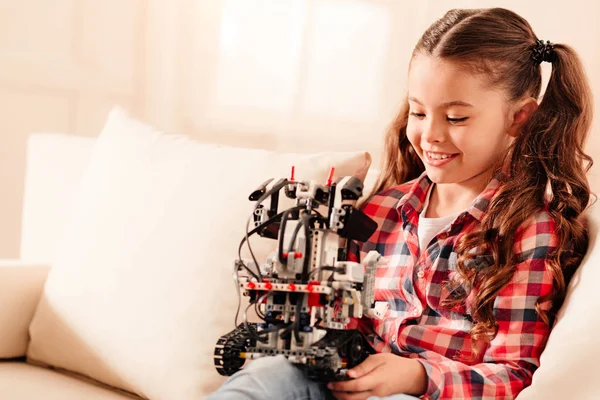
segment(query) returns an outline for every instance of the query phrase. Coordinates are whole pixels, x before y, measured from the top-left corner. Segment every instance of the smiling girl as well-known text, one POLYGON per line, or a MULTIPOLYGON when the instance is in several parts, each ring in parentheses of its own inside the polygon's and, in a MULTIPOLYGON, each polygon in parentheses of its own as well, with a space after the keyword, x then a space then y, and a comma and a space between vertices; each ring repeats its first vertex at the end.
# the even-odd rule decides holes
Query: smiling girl
POLYGON ((478 10, 452 10, 432 25, 416 45, 409 67, 407 98, 387 136, 384 172, 362 210, 377 222, 380 228, 360 247, 360 256, 377 249, 389 262, 377 270, 375 301, 387 301, 390 307, 383 320, 362 319, 356 322, 378 352, 348 372, 351 380, 329 384, 327 388, 306 378, 282 357, 258 359, 232 377, 208 399, 378 399, 397 400, 417 397, 435 399, 512 399, 529 384, 538 365, 556 313, 564 299, 567 283, 586 252, 588 237, 581 215, 588 205, 591 193, 585 176, 592 160, 582 151, 591 119, 591 95, 580 60, 570 46, 539 41, 528 22, 510 10, 497 8, 478 10), (544 95, 539 103, 542 61, 551 63, 552 72, 544 95))

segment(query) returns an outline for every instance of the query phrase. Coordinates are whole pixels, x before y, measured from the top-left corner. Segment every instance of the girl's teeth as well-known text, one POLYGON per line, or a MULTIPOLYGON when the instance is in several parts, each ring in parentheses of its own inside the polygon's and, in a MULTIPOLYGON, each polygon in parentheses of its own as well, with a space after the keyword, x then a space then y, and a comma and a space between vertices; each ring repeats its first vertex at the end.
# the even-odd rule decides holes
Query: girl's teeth
POLYGON ((452 155, 442 155, 430 153, 428 151, 427 155, 428 153, 429 158, 434 159, 444 159, 452 157, 452 155))

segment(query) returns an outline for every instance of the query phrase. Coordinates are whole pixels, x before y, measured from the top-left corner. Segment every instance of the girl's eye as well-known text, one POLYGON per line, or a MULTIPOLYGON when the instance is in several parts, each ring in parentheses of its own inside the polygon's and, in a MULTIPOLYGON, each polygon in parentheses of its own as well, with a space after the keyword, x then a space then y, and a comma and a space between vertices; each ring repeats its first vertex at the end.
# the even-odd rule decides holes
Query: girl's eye
POLYGON ((467 117, 457 118, 453 118, 447 117, 447 119, 449 122, 454 124, 457 123, 463 122, 467 120, 469 118, 467 117))
POLYGON ((421 113, 419 113, 411 112, 410 115, 418 119, 422 119, 425 118, 425 114, 421 113))

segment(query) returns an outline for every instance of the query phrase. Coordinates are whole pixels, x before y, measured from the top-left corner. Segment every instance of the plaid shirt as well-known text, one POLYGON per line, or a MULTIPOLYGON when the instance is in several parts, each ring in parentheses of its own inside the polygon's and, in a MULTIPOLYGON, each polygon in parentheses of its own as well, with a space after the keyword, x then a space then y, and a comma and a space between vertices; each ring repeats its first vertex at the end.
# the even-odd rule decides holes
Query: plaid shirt
MULTIPOLYGON (((474 359, 472 349, 471 330, 472 292, 462 304, 450 309, 441 305, 442 301, 453 295, 452 289, 446 282, 456 276, 456 254, 453 246, 461 236, 477 229, 485 215, 488 204, 502 183, 493 178, 486 188, 473 202, 467 210, 459 215, 449 227, 436 235, 425 249, 420 249, 417 234, 418 221, 431 183, 425 172, 419 179, 377 193, 363 207, 364 212, 378 223, 378 230, 361 247, 361 258, 370 250, 377 250, 389 263, 377 270, 375 300, 389 302, 389 310, 382 320, 363 318, 358 325, 378 352, 393 352, 399 355, 417 359, 425 367, 428 377, 428 390, 422 398, 435 399, 512 399, 525 387, 529 385, 550 331, 534 309, 538 297, 549 294, 552 289, 553 279, 545 264, 546 255, 557 245, 555 225, 546 211, 541 211, 519 227, 514 239, 514 249, 520 258, 513 279, 501 290, 494 303, 494 311, 498 324, 498 333, 474 359)), ((454 289, 469 292, 465 286, 460 285, 454 289)))

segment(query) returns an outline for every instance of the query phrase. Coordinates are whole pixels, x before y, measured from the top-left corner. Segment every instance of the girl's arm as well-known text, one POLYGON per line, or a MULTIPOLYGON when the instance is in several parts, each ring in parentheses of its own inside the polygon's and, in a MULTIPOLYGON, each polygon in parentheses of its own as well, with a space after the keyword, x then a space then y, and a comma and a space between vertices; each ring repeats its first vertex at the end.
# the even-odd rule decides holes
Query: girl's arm
POLYGON ((539 365, 539 360, 551 329, 544 323, 536 311, 535 306, 538 297, 551 294, 553 282, 552 274, 547 269, 546 260, 549 252, 556 248, 557 240, 554 223, 547 212, 542 212, 526 222, 516 233, 515 248, 516 254, 520 254, 520 262, 511 281, 499 294, 494 303, 494 311, 498 324, 498 332, 485 352, 482 364, 470 365, 449 359, 432 351, 422 351, 417 359, 424 366, 428 376, 428 387, 424 398, 439 399, 466 398, 483 399, 514 398, 520 391, 531 383, 532 375, 539 365))

